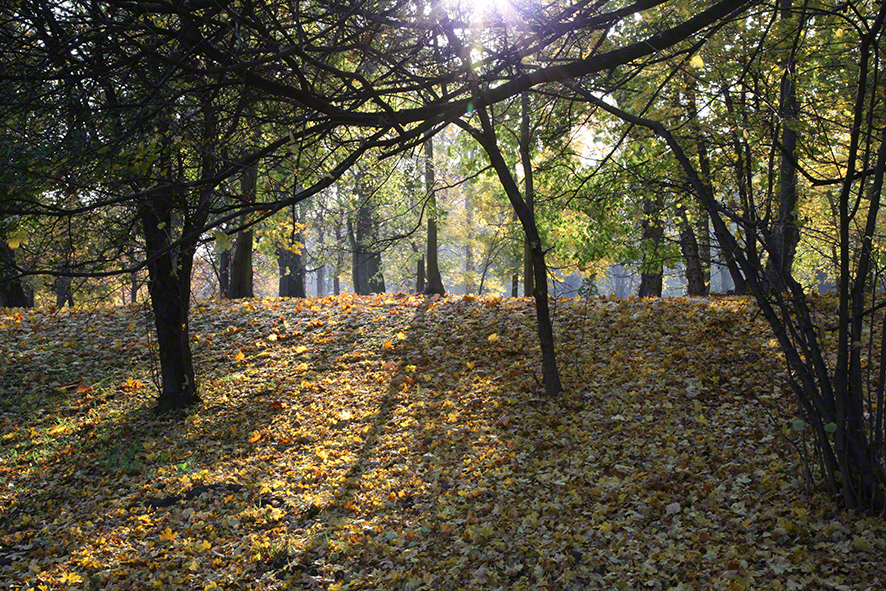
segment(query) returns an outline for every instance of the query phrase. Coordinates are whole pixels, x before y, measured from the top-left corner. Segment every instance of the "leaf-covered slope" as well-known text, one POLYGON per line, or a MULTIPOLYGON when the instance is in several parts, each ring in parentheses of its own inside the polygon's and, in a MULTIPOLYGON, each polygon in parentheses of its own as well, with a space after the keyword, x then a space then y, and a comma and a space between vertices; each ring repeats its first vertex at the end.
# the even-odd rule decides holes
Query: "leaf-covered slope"
POLYGON ((0 466, 0 588, 92 589, 596 589, 867 589, 886 579, 884 523, 840 512, 821 496, 806 494, 798 467, 800 433, 782 430, 791 417, 777 350, 749 304, 740 299, 557 301, 555 311, 566 395, 554 401, 540 395, 531 301, 478 298, 343 297, 318 300, 258 300, 204 303, 194 309, 192 332, 204 403, 183 421, 158 420, 148 412, 154 395, 145 311, 136 309, 0 313, 2 462, 0 466))

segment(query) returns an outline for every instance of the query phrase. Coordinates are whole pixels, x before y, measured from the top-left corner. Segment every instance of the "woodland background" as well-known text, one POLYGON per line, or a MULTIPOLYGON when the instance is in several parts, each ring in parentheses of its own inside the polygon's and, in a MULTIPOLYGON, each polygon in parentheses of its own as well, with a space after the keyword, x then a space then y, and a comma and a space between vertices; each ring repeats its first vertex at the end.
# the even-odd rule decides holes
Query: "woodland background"
MULTIPOLYGON (((128 2, 34 0, 0 7, 0 298, 10 336, 41 332, 38 320, 91 318, 76 339, 53 338, 41 353, 10 337, 4 350, 13 440, 24 427, 15 407, 46 384, 82 395, 96 386, 75 371, 53 379, 27 365, 60 348, 92 352, 102 341, 88 326, 98 315, 137 314, 126 326, 147 334, 155 417, 192 420, 213 400, 212 362, 203 356, 202 312, 277 305, 315 310, 318 295, 333 309, 389 301, 430 310, 467 303, 465 314, 514 306, 533 315, 533 360, 518 365, 523 385, 566 417, 587 387, 571 377, 582 366, 566 355, 576 337, 568 306, 609 305, 609 294, 645 298, 620 327, 650 336, 667 334, 643 323, 660 311, 659 295, 688 295, 668 310, 720 305, 712 292, 738 294, 763 324, 782 372, 768 383, 778 385, 800 452, 804 492, 821 491, 841 508, 881 518, 886 510, 886 370, 883 322, 883 218, 880 209, 886 161, 882 51, 886 6, 874 2, 641 0, 612 2, 407 0, 388 1, 186 0, 128 2), (296 297, 274 305, 254 295, 296 297), (98 304, 119 305, 107 312, 92 312, 98 304)), ((382 357, 411 335, 403 330, 365 344, 382 357)), ((111 391, 136 392, 148 378, 113 375, 111 391)), ((230 480, 180 490, 243 492, 230 480)), ((268 330, 263 339, 304 338, 306 331, 268 330)), ((657 396, 672 378, 670 365, 655 370, 657 396)), ((393 389, 423 383, 409 369, 393 389)), ((443 363, 449 342, 422 359, 443 363)), ((294 354, 318 355, 311 343, 306 337, 294 354)), ((434 340, 445 325, 433 325, 417 339, 434 340)), ((312 328, 343 320, 326 311, 312 328)), ((669 359, 690 354, 663 341, 669 359)), ((487 345, 509 336, 491 329, 487 345)), ((241 346, 232 362, 250 362, 241 346)), ((590 330, 605 335, 609 320, 590 330)))

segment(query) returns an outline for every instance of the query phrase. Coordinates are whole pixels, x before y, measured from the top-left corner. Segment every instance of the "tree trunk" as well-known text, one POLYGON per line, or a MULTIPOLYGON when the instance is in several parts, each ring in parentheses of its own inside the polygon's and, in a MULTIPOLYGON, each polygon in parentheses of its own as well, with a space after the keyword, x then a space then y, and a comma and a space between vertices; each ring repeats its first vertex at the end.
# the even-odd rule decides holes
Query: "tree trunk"
POLYGON ((72 291, 72 278, 69 276, 57 276, 54 282, 54 287, 56 295, 56 308, 63 308, 66 304, 70 307, 74 307, 74 303, 72 291))
POLYGON ((664 233, 660 218, 661 209, 663 204, 660 195, 655 200, 647 198, 643 200, 644 216, 642 222, 642 244, 641 279, 637 297, 661 297, 663 286, 663 263, 660 251, 663 245, 664 233))
POLYGON ((344 262, 341 245, 343 244, 342 227, 341 221, 344 216, 343 212, 339 212, 334 225, 334 232, 336 240, 336 244, 340 246, 336 250, 335 264, 333 282, 333 295, 338 296, 341 292, 341 285, 340 278, 343 272, 344 262))
POLYGON ((558 396, 563 392, 556 356, 555 342, 548 300, 547 270, 543 247, 534 217, 528 209, 512 173, 502 154, 497 142, 495 131, 486 108, 477 108, 482 130, 467 126, 465 128, 478 142, 484 149, 501 182, 507 196, 523 228, 526 239, 531 248, 531 252, 535 283, 533 294, 535 301, 538 339, 542 355, 543 382, 546 394, 550 396, 558 396))
MULTIPOLYGON (((530 120, 529 93, 524 91, 521 95, 521 116, 519 149, 524 178, 524 189, 523 198, 529 215, 534 219, 534 185, 531 155, 529 120, 530 120)), ((523 272, 524 280, 524 297, 531 297, 534 292, 534 282, 532 247, 527 238, 524 244, 523 272)))
MULTIPOLYGON (((696 262, 692 264, 697 268, 692 270, 695 285, 688 295, 707 296, 710 292, 710 271, 711 253, 709 217, 703 208, 697 205, 693 209, 695 227, 690 229, 693 233, 696 245, 695 250, 696 262), (696 276, 700 273, 700 282, 696 276)), ((709 190, 713 195, 711 167, 707 146, 698 122, 698 109, 696 101, 696 80, 688 75, 685 78, 687 91, 688 107, 702 182, 706 185, 709 190)))
POLYGON ((423 294, 444 294, 445 290, 443 285, 438 262, 437 210, 437 205, 435 193, 435 179, 433 139, 429 138, 424 142, 425 160, 425 190, 428 201, 427 242, 426 268, 427 274, 427 282, 423 290, 423 294))
POLYGON ((278 293, 280 297, 306 298, 305 276, 305 272, 300 255, 289 249, 281 247, 277 249, 277 260, 280 277, 278 293))
MULTIPOLYGON (((230 266, 230 275, 227 295, 228 299, 249 298, 254 297, 253 284, 253 230, 249 228, 238 233, 230 266)), ((258 171, 254 166, 246 169, 241 176, 241 191, 245 199, 254 202, 257 192, 258 171)))
POLYGON ((416 293, 423 293, 426 285, 425 262, 424 256, 422 255, 417 262, 416 281, 416 293))
MULTIPOLYGON (((292 249, 281 246, 276 251, 279 273, 279 287, 278 292, 280 297, 289 297, 306 298, 306 272, 303 253, 293 251, 292 249)), ((289 222, 293 229, 289 237, 289 245, 304 244, 303 230, 296 230, 299 222, 296 206, 292 206, 289 222)))
POLYGON ((374 213, 370 205, 362 200, 362 190, 359 196, 361 203, 357 210, 355 222, 348 221, 348 231, 352 254, 352 275, 355 293, 359 295, 368 295, 372 293, 384 293, 385 287, 381 264, 381 254, 375 250, 376 234, 374 213))
POLYGON ((0 307, 20 307, 25 308, 30 306, 21 280, 17 275, 15 260, 14 250, 9 247, 5 236, 0 236, 0 307))
MULTIPOLYGON (((797 141, 797 134, 794 128, 799 114, 795 82, 796 71, 793 46, 782 50, 786 52, 782 64, 779 112, 781 128, 781 151, 778 172, 778 217, 771 231, 772 238, 768 247, 767 279, 771 288, 782 291, 786 289, 785 278, 791 275, 797 246, 799 242, 799 231, 796 211, 798 200, 796 159, 797 141)), ((790 23, 795 20, 792 14, 792 0, 780 0, 781 19, 790 23)), ((797 36, 801 34, 801 28, 797 29, 797 36)))
MULTIPOLYGON (((321 264, 316 268, 316 294, 318 298, 325 296, 325 265, 321 264)), ((317 252, 323 252, 325 235, 322 217, 319 214, 316 221, 318 232, 318 239, 317 252)))
POLYGON ((679 212, 680 249, 683 256, 687 286, 687 296, 707 296, 709 284, 705 280, 705 275, 699 250, 699 245, 691 224, 687 217, 685 209, 681 208, 679 212))
POLYGON ((470 194, 470 190, 465 192, 465 198, 464 205, 465 209, 466 223, 468 230, 465 245, 465 252, 464 267, 465 271, 464 288, 465 294, 471 294, 478 290, 474 278, 476 273, 475 268, 473 247, 474 231, 474 224, 472 202, 470 194))
POLYGON ((130 303, 133 304, 137 302, 138 294, 140 286, 139 285, 139 278, 137 273, 130 273, 130 283, 129 287, 130 295, 130 303))
POLYGON ((253 235, 252 228, 241 232, 237 235, 230 267, 230 274, 227 297, 233 299, 254 297, 253 288, 253 269, 252 265, 253 235))
MULTIPOLYGON (((521 253, 525 258, 524 248, 519 249, 515 248, 512 250, 513 256, 513 272, 511 276, 511 297, 515 298, 519 297, 519 285, 521 261, 521 253)), ((513 212, 513 222, 515 223, 520 222, 515 209, 513 212)), ((525 232, 522 233, 524 246, 525 244, 525 232)))
MULTIPOLYGON (((749 245, 742 249, 721 214, 721 206, 707 189, 676 139, 661 123, 634 116, 591 96, 588 101, 626 121, 652 129, 666 141, 693 185, 698 201, 708 211, 718 241, 724 250, 732 253, 746 276, 747 285, 780 345, 790 372, 790 383, 806 421, 815 437, 823 479, 832 495, 839 495, 847 508, 879 513, 886 510, 886 480, 881 463, 883 443, 867 438, 864 389, 865 379, 861 359, 861 350, 865 340, 862 323, 868 309, 864 297, 864 288, 873 253, 872 238, 877 230, 881 193, 886 172, 886 129, 881 132, 876 164, 868 192, 867 218, 854 275, 851 233, 858 230, 852 196, 861 143, 862 125, 870 90, 867 85, 871 56, 871 48, 886 20, 886 7, 880 6, 875 24, 864 38, 859 51, 859 71, 854 107, 854 121, 847 150, 848 158, 838 203, 840 263, 839 312, 836 360, 827 360, 819 330, 807 301, 804 288, 788 274, 780 276, 791 297, 785 298, 779 290, 770 291, 765 267, 749 245)), ((869 410, 881 409, 884 402, 884 377, 882 373, 873 394, 877 401, 869 400, 869 410)), ((881 343, 878 360, 881 368, 886 366, 886 343, 881 343)), ((875 440, 882 432, 882 413, 875 428, 871 428, 875 440)))
POLYGON ((148 287, 154 315, 161 377, 161 389, 155 410, 160 414, 188 407, 199 401, 189 342, 189 320, 190 276, 195 248, 192 244, 170 249, 169 228, 172 222, 171 208, 167 206, 162 198, 139 206, 148 263, 149 279, 148 287))
POLYGON ((219 282, 219 297, 223 299, 227 297, 230 286, 230 270, 231 254, 230 250, 224 249, 219 254, 219 272, 218 276, 219 282))

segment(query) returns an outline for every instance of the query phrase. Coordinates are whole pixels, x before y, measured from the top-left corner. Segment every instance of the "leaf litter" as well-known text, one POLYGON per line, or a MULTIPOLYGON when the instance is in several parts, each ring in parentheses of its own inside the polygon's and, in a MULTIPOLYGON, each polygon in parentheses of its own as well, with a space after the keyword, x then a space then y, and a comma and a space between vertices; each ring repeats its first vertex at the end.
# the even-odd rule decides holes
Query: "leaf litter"
POLYGON ((192 342, 203 403, 181 420, 156 418, 149 411, 156 393, 149 316, 143 308, 0 311, 0 438, 0 589, 827 589, 881 589, 886 576, 884 520, 845 513, 819 492, 807 490, 800 466, 801 436, 790 427, 795 416, 777 346, 750 302, 741 298, 636 300, 560 300, 553 303, 565 395, 551 400, 542 394, 532 301, 465 296, 433 297, 396 295, 200 302, 192 309, 192 342))

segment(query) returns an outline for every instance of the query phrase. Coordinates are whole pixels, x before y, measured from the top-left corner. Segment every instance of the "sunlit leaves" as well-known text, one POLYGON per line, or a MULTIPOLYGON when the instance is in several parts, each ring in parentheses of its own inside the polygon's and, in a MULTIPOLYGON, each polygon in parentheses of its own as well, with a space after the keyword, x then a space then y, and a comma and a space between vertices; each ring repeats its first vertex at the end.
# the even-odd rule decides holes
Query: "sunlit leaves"
POLYGON ((835 588, 869 588, 886 574, 877 558, 886 547, 883 521, 844 514, 821 496, 807 495, 794 458, 803 433, 792 430, 793 414, 771 338, 745 300, 556 300, 556 323, 567 393, 556 401, 540 395, 531 301, 404 295, 298 301, 276 299, 199 303, 192 316, 203 403, 182 421, 159 421, 147 412, 154 394, 149 364, 142 360, 125 374, 110 374, 123 355, 137 360, 151 351, 133 310, 39 312, 0 315, 0 341, 11 354, 0 376, 12 398, 0 398, 4 518, 0 540, 10 564, 0 564, 0 578, 48 588, 160 588, 229 589, 257 580, 267 589, 444 588, 508 589, 671 588, 690 581, 698 588, 813 588, 823 580, 835 588), (103 344, 116 342, 103 363, 73 365, 85 350, 100 356, 103 344), (94 349, 77 337, 83 333, 97 341, 94 349))

